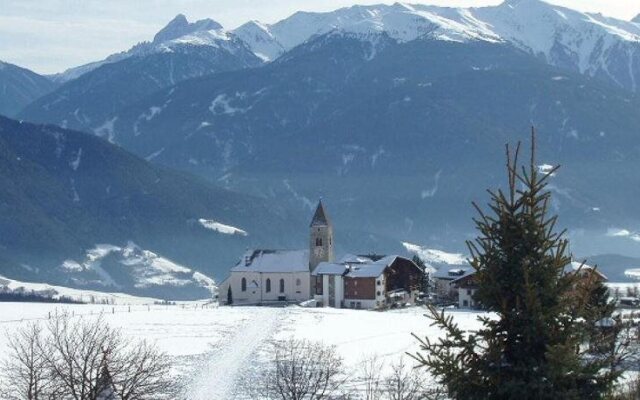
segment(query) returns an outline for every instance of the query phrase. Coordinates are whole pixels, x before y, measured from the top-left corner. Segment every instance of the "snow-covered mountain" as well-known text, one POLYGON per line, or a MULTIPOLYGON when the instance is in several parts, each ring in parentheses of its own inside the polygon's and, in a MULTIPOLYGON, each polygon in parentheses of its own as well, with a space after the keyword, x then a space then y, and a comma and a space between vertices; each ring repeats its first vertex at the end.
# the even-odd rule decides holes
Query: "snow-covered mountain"
POLYGON ((113 114, 160 89, 174 85, 184 80, 214 73, 259 66, 263 61, 253 54, 243 41, 226 31, 214 20, 205 20, 189 23, 184 16, 179 15, 157 34, 152 42, 141 43, 126 52, 115 54, 106 59, 65 72, 58 80, 71 79, 56 90, 32 103, 24 110, 23 115, 34 121, 54 123, 61 126, 92 132, 110 138, 109 128, 113 123, 113 114))
POLYGON ((451 8, 397 3, 393 5, 355 6, 324 13, 300 12, 272 25, 250 22, 234 30, 235 34, 244 40, 255 53, 266 59, 274 59, 285 52, 317 35, 321 35, 334 30, 363 35, 384 32, 392 38, 402 42, 423 38, 451 41, 464 41, 477 40, 509 43, 543 59, 553 65, 572 70, 612 82, 621 87, 636 91, 640 82, 640 26, 635 23, 607 17, 600 14, 590 14, 546 3, 540 0, 507 0, 499 6, 475 8, 451 8))
POLYGON ((131 57, 140 57, 156 53, 173 52, 178 48, 186 45, 205 46, 216 48, 222 48, 232 53, 242 51, 244 46, 229 32, 225 31, 219 23, 210 19, 204 19, 190 23, 184 15, 179 14, 155 35, 152 41, 138 43, 129 50, 113 54, 102 60, 89 63, 81 66, 70 68, 61 73, 49 76, 52 80, 62 83, 75 79, 104 65, 115 63, 131 57))

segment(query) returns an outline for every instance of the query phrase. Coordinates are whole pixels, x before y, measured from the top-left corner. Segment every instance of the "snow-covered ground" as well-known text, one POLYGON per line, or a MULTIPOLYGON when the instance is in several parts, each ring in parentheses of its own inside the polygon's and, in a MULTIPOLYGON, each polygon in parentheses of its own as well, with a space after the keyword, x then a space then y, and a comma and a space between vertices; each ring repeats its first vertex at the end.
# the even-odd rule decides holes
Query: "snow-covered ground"
MULTIPOLYGON (((23 292, 27 293, 31 292, 55 299, 59 299, 63 297, 82 302, 89 303, 103 303, 115 305, 150 304, 162 301, 158 299, 149 297, 140 297, 122 293, 115 293, 71 288, 41 283, 24 282, 4 277, 0 275, 0 290, 6 290, 16 292, 23 292)), ((0 311, 0 321, 6 315, 0 311)), ((1 306, 8 303, 0 303, 1 306)))
MULTIPOLYGON (((11 303, 0 303, 0 355, 6 352, 8 334, 29 321, 43 320, 60 309, 65 309, 77 315, 95 315, 103 313, 105 319, 115 327, 121 328, 126 335, 154 342, 175 359, 175 372, 187 378, 189 399, 238 399, 237 390, 254 377, 260 366, 272 354, 274 342, 291 337, 313 340, 336 346, 345 364, 345 370, 355 376, 360 372, 364 361, 376 355, 388 366, 404 357, 406 352, 418 351, 417 341, 410 335, 414 333, 435 339, 441 332, 431 326, 423 308, 411 308, 387 312, 336 309, 245 307, 219 307, 207 306, 202 303, 184 303, 174 306, 143 305, 123 306, 74 305, 11 303)), ((477 327, 478 312, 451 311, 455 319, 465 328, 477 327)))

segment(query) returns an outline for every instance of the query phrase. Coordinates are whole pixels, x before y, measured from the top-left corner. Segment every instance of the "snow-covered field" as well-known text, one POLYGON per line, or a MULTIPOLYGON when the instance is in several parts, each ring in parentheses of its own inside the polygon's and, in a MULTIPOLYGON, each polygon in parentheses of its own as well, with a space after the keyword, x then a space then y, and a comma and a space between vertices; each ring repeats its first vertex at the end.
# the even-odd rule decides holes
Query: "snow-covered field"
MULTIPOLYGON (((430 326, 422 308, 411 308, 387 312, 336 309, 245 307, 221 307, 207 306, 202 303, 184 303, 174 306, 145 305, 115 306, 14 303, 0 303, 0 355, 6 352, 8 334, 28 321, 43 320, 61 308, 79 315, 95 315, 102 313, 108 322, 132 337, 150 340, 175 359, 175 373, 187 378, 189 399, 237 399, 235 391, 252 378, 272 351, 274 342, 291 336, 335 345, 345 364, 345 370, 357 376, 365 359, 377 356, 388 365, 398 361, 407 352, 414 352, 419 349, 411 333, 436 338, 440 331, 430 326)), ((465 328, 477 327, 477 313, 468 311, 452 311, 456 320, 465 328)))

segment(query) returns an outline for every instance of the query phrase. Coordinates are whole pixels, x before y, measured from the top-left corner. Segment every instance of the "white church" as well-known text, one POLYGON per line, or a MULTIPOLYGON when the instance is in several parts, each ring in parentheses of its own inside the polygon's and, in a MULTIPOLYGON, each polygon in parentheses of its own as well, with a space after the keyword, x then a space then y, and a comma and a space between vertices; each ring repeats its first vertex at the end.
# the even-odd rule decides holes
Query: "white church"
POLYGON ((413 303, 418 295, 423 272, 417 265, 407 258, 399 256, 389 256, 383 257, 347 255, 337 262, 334 261, 333 227, 321 200, 311 220, 309 230, 309 248, 305 250, 275 250, 259 249, 247 251, 235 266, 230 271, 230 276, 219 285, 220 303, 230 305, 265 305, 289 303, 302 303, 311 300, 318 306, 361 308, 381 308, 393 302, 413 303))
POLYGON ((272 250, 258 249, 248 251, 236 265, 230 271, 229 277, 219 285, 220 301, 227 304, 230 299, 233 304, 267 304, 271 302, 303 302, 313 298, 314 288, 311 277, 311 272, 322 262, 332 262, 334 258, 333 229, 322 202, 320 200, 310 225, 310 235, 309 250, 272 250))

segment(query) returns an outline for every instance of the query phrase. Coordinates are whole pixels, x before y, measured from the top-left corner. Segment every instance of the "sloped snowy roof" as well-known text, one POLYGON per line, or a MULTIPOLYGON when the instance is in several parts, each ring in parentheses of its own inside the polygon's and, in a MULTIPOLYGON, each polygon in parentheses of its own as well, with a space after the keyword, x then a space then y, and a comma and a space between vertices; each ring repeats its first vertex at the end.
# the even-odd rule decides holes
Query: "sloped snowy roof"
POLYGON ((304 272, 309 271, 309 250, 263 250, 254 250, 248 251, 238 263, 230 270, 233 272, 282 272, 286 273, 299 272, 304 272))
POLYGON ((467 268, 441 268, 437 270, 433 276, 438 279, 445 279, 456 280, 469 275, 475 272, 474 268, 469 267, 467 268))
POLYGON ((353 265, 347 276, 351 278, 360 278, 369 277, 376 278, 380 276, 388 266, 390 264, 378 263, 371 264, 363 264, 353 265))
POLYGON ((342 275, 348 270, 348 265, 341 263, 337 263, 321 262, 314 270, 312 275, 316 276, 321 274, 332 275, 342 275))

